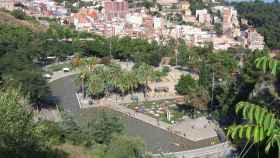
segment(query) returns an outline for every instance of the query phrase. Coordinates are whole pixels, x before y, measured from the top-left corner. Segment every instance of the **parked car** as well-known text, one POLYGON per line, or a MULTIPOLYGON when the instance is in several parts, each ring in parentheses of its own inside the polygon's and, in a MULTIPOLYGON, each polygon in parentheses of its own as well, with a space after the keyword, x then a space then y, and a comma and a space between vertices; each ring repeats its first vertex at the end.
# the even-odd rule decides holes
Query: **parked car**
POLYGON ((42 76, 46 79, 51 79, 51 74, 47 74, 49 73, 45 74, 42 76))
POLYGON ((70 70, 71 69, 66 67, 64 68, 63 69, 64 72, 69 72, 70 70))

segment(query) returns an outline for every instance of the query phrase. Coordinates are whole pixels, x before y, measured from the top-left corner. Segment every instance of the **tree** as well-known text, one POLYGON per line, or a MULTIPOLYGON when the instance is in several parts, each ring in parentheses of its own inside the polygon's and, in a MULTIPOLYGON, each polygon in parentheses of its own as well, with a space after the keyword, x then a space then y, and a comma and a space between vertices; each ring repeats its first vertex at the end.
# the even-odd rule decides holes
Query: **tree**
POLYGON ((114 136, 112 140, 108 147, 108 150, 106 154, 105 153, 105 158, 139 158, 143 157, 145 153, 144 150, 144 144, 139 138, 135 138, 124 136, 114 136))
POLYGON ((123 95, 126 92, 131 92, 138 87, 139 84, 137 79, 134 73, 132 72, 128 72, 124 71, 120 76, 117 81, 117 87, 122 93, 123 95))
POLYGON ((96 120, 88 123, 88 127, 89 127, 86 135, 90 135, 94 138, 95 142, 102 144, 109 144, 115 134, 118 135, 122 133, 123 131, 123 126, 120 122, 120 121, 116 116, 112 116, 108 115, 109 114, 104 111, 102 111, 102 112, 96 120))
POLYGON ((271 73, 275 76, 279 70, 278 70, 280 66, 280 61, 276 59, 274 59, 270 57, 266 56, 261 56, 263 57, 259 57, 255 60, 256 66, 257 68, 262 69, 265 73, 267 70, 271 71, 271 73))
POLYGON ((135 69, 136 75, 136 77, 140 83, 144 85, 144 91, 143 91, 145 98, 148 90, 148 82, 153 80, 154 78, 154 74, 153 67, 147 64, 143 63, 141 64, 135 69))
POLYGON ((87 82, 87 87, 86 85, 88 93, 89 94, 93 96, 96 96, 97 97, 103 94, 104 94, 105 88, 104 80, 99 77, 101 76, 97 76, 93 74, 92 76, 91 74, 87 82))
POLYGON ((279 3, 257 3, 244 2, 240 3, 235 3, 235 7, 237 10, 241 18, 244 18, 248 20, 248 24, 253 26, 258 29, 256 30, 264 36, 265 43, 266 43, 269 48, 275 49, 279 49, 280 45, 278 41, 280 41, 279 36, 280 38, 280 32, 278 28, 279 25, 280 5, 279 3))
POLYGON ((180 40, 178 50, 178 58, 177 56, 178 63, 179 65, 186 66, 189 58, 189 54, 188 51, 189 51, 186 44, 184 40, 180 40))
POLYGON ((85 142, 85 144, 89 144, 93 141, 89 139, 85 139, 85 138, 89 138, 85 136, 83 131, 81 127, 78 123, 77 120, 75 120, 73 116, 69 114, 65 113, 61 116, 63 116, 63 120, 59 125, 60 132, 61 138, 63 142, 67 141, 73 144, 78 145, 76 144, 81 144, 85 142))
POLYGON ((220 23, 216 23, 214 24, 214 28, 215 32, 219 35, 222 35, 223 33, 222 24, 220 23))
POLYGON ((146 9, 150 9, 153 5, 153 2, 146 0, 144 0, 143 4, 146 9))
MULTIPOLYGON (((258 105, 253 104, 248 102, 241 102, 237 104, 236 108, 236 112, 237 114, 242 113, 242 118, 247 122, 237 125, 232 125, 228 130, 228 136, 229 136, 233 139, 240 139, 245 138, 247 142, 251 142, 253 144, 265 143, 266 147, 265 146, 265 151, 267 152, 276 144, 277 148, 278 146, 278 151, 280 151, 280 135, 279 120, 274 113, 270 112, 267 108, 261 107, 258 105)), ((246 155, 247 151, 243 153, 246 155)), ((250 149, 249 147, 248 150, 250 149)))
POLYGON ((12 26, 2 24, 0 27, 0 79, 4 84, 4 89, 10 86, 15 87, 23 87, 20 89, 23 93, 23 95, 29 95, 32 103, 41 102, 49 93, 48 88, 46 80, 42 76, 42 71, 40 67, 33 61, 36 61, 41 48, 40 47, 40 42, 38 35, 31 30, 23 27, 12 26))
POLYGON ((80 86, 81 88, 82 94, 85 99, 86 96, 86 86, 85 88, 86 83, 88 80, 90 76, 90 73, 87 68, 83 67, 81 67, 81 72, 80 72, 76 81, 80 86))
POLYGON ((16 18, 21 20, 25 20, 26 19, 26 15, 25 12, 19 9, 16 9, 12 11, 11 14, 12 15, 16 18))
POLYGON ((195 91, 196 91, 198 86, 197 87, 197 82, 189 75, 185 75, 181 76, 181 77, 178 83, 175 88, 176 88, 176 90, 179 94, 183 95, 190 94, 195 91))
POLYGON ((190 0, 190 9, 192 13, 192 15, 195 15, 196 10, 202 9, 206 8, 205 3, 204 4, 203 0, 190 0))
POLYGON ((6 157, 29 158, 44 158, 51 157, 51 151, 46 145, 45 139, 39 139, 42 138, 42 133, 37 130, 38 126, 33 119, 33 113, 27 99, 21 96, 20 90, 15 90, 9 89, 5 92, 1 91, 0 94, 0 157, 6 157))

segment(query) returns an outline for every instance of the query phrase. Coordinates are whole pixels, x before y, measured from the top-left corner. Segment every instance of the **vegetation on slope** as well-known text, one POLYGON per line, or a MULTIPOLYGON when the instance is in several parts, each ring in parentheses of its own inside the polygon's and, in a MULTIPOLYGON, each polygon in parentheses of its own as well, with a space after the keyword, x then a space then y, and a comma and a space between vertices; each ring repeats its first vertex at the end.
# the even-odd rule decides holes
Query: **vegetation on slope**
POLYGON ((267 45, 271 48, 276 49, 280 49, 280 28, 279 30, 280 22, 280 3, 267 3, 257 2, 253 3, 247 2, 241 2, 243 3, 238 3, 234 4, 237 10, 241 17, 247 19, 250 25, 256 27, 258 32, 259 32, 265 37, 265 41, 267 45))

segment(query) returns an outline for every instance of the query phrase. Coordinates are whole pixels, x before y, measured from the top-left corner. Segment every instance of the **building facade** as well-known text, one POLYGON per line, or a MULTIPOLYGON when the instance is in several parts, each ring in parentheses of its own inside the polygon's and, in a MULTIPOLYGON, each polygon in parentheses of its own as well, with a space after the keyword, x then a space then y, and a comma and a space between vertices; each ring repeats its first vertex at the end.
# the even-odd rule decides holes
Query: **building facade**
POLYGON ((103 5, 104 6, 104 10, 106 18, 109 20, 111 20, 113 18, 117 17, 121 18, 125 18, 129 11, 128 8, 128 2, 124 0, 120 0, 116 1, 106 0, 103 5))
POLYGON ((264 39, 264 37, 260 34, 257 32, 255 28, 249 28, 247 31, 247 44, 249 49, 254 50, 261 50, 263 49, 265 44, 264 39))
POLYGON ((15 0, 0 0, 0 8, 1 8, 11 11, 15 9, 15 6, 13 6, 17 3, 16 2, 15 0))

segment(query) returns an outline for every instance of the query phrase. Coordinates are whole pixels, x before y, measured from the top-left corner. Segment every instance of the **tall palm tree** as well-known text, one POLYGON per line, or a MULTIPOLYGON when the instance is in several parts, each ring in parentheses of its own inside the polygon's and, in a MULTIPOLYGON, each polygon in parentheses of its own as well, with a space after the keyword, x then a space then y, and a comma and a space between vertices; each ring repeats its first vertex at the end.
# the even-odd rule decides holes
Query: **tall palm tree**
POLYGON ((85 89, 85 84, 87 81, 90 75, 90 71, 89 73, 88 69, 82 68, 80 68, 80 72, 78 76, 78 80, 77 80, 81 87, 82 91, 83 98, 87 97, 86 96, 85 89))
POLYGON ((100 76, 95 75, 91 75, 88 80, 87 85, 87 89, 88 93, 92 95, 93 96, 98 96, 104 93, 105 88, 104 81, 100 76))
POLYGON ((86 97, 85 85, 87 80, 89 79, 90 75, 94 70, 95 69, 97 64, 98 64, 97 59, 96 57, 88 58, 80 59, 82 58, 77 57, 73 60, 72 65, 74 66, 80 70, 80 73, 78 77, 78 81, 80 84, 82 89, 82 93, 84 98, 86 97))
MULTIPOLYGON (((228 129, 227 134, 229 136, 233 139, 240 139, 244 138, 246 139, 248 143, 252 142, 251 146, 254 144, 261 143, 261 142, 266 144, 265 151, 269 152, 270 148, 276 144, 278 148, 278 151, 280 151, 280 127, 279 125, 280 121, 276 116, 275 114, 271 112, 266 108, 264 108, 254 104, 246 102, 241 102, 237 104, 236 108, 236 112, 237 114, 241 113, 243 118, 243 119, 247 121, 243 123, 238 125, 233 125, 228 129)), ((248 151, 244 152, 246 153, 240 152, 244 155, 241 157, 244 157, 248 151)), ((280 153, 278 156, 280 157, 280 153)), ((250 148, 246 149, 249 150, 250 148)))
POLYGON ((92 58, 87 58, 83 59, 82 64, 84 66, 87 68, 88 68, 89 71, 94 71, 95 68, 97 64, 98 64, 97 59, 96 57, 90 57, 92 58))
POLYGON ((148 82, 154 80, 155 78, 155 74, 152 66, 145 63, 142 63, 138 68, 137 67, 135 71, 136 73, 136 77, 140 83, 144 85, 144 91, 143 91, 145 98, 148 90, 148 82))
POLYGON ((118 79, 117 87, 121 90, 122 94, 129 92, 131 92, 138 87, 138 81, 133 73, 125 71, 123 72, 122 73, 118 79))

